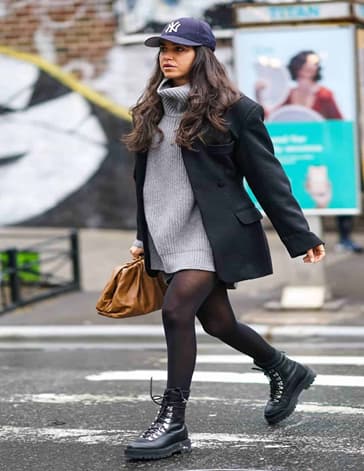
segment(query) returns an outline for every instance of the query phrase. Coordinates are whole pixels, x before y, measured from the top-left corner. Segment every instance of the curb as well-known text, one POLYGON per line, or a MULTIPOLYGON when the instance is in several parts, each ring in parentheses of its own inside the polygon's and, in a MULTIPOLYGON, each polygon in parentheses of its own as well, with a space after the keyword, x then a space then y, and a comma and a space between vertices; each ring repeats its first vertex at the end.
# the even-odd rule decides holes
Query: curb
MULTIPOLYGON (((0 341, 22 339, 77 338, 89 339, 102 338, 113 338, 164 337, 163 327, 160 325, 152 325, 140 324, 138 325, 126 325, 122 326, 118 325, 111 326, 99 325, 61 325, 19 326, 15 325, 11 326, 0 326, 0 341)), ((297 338, 310 337, 344 337, 348 338, 357 337, 364 337, 364 326, 347 326, 333 325, 325 326, 307 325, 275 326, 259 324, 250 324, 250 326, 260 334, 271 339, 278 337, 293 337, 297 338)), ((196 334, 199 336, 207 336, 201 326, 196 326, 196 334)))

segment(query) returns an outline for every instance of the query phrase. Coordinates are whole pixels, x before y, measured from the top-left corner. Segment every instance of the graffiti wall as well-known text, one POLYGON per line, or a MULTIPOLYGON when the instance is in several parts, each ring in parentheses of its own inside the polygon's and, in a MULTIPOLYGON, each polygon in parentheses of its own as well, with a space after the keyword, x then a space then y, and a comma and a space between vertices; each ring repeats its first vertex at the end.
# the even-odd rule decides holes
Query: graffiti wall
MULTIPOLYGON (((153 25, 159 32, 161 24, 176 16, 194 15, 204 17, 232 2, 145 1, 127 0, 0 0, 0 142, 0 225, 27 225, 135 228, 135 200, 132 176, 133 159, 120 142, 120 136, 130 128, 128 110, 142 92, 156 58, 156 52, 139 44, 119 46, 115 39, 117 32, 151 31, 153 25)), ((231 69, 231 49, 228 45, 217 50, 218 57, 231 69)))
POLYGON ((105 0, 92 1, 60 0, 0 0, 0 139, 2 143, 0 150, 0 225, 42 225, 104 227, 135 227, 135 204, 132 177, 132 159, 120 142, 120 136, 129 128, 129 118, 126 108, 121 105, 126 92, 120 94, 116 78, 124 62, 115 68, 113 64, 122 56, 117 50, 114 37, 117 21, 113 3, 105 0))
POLYGON ((226 0, 127 0, 119 2, 120 24, 120 29, 123 33, 127 34, 144 32, 159 31, 161 26, 169 22, 172 18, 185 17, 189 16, 202 18, 209 22, 213 27, 222 28, 231 28, 233 24, 233 12, 232 5, 234 2, 226 0))
POLYGON ((107 101, 87 87, 81 87, 78 82, 45 62, 37 61, 37 57, 19 54, 0 48, 0 139, 2 143, 0 150, 0 216, 2 225, 30 224, 114 227, 120 220, 125 228, 135 225, 132 216, 134 205, 131 189, 132 161, 120 144, 119 138, 128 125, 126 111, 107 101))

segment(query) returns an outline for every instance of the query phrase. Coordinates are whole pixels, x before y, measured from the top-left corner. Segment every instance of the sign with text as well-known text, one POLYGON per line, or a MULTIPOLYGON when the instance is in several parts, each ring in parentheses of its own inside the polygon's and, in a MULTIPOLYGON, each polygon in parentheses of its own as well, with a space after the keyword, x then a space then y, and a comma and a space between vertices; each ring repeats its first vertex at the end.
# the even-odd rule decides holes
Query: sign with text
POLYGON ((267 5, 237 6, 236 21, 238 25, 245 25, 261 23, 282 23, 296 21, 317 21, 331 19, 336 19, 349 18, 351 14, 350 2, 333 2, 327 3, 317 2, 305 4, 305 3, 281 5, 267 5))

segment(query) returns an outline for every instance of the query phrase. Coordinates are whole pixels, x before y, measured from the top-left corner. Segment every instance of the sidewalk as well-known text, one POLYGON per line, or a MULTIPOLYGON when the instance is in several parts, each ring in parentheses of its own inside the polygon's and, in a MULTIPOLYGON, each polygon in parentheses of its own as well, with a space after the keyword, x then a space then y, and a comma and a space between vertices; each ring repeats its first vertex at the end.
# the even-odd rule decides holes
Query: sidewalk
MULTIPOLYGON (((356 326, 357 334, 364 335, 364 255, 345 253, 336 253, 334 250, 336 235, 332 233, 325 234, 327 253, 325 264, 325 278, 334 298, 345 298, 345 302, 340 310, 268 311, 263 305, 268 301, 279 300, 282 287, 288 284, 292 277, 292 271, 298 262, 293 262, 275 233, 268 231, 268 237, 273 259, 274 275, 255 280, 239 283, 238 289, 229 291, 230 299, 238 319, 264 331, 284 328, 295 327, 295 332, 303 332, 316 326, 317 333, 324 326, 330 326, 332 332, 341 331, 344 335, 345 327, 356 326), (334 325, 341 328, 335 330, 334 325)), ((11 337, 11 331, 2 328, 13 326, 28 327, 22 330, 30 335, 42 335, 40 330, 28 330, 32 326, 55 326, 54 333, 62 326, 67 328, 62 330, 63 335, 79 332, 78 327, 84 326, 84 335, 94 336, 95 332, 92 326, 99 326, 99 334, 102 336, 124 331, 131 326, 154 326, 160 330, 160 311, 146 316, 121 320, 110 319, 99 315, 95 312, 95 304, 100 291, 110 274, 113 266, 129 259, 128 249, 134 238, 134 231, 91 230, 80 230, 82 279, 83 291, 72 293, 37 303, 0 316, 0 338, 11 337)), ((307 276, 311 276, 313 270, 317 270, 319 265, 306 265, 307 276)), ((355 234, 355 239, 364 245, 364 234, 355 234)), ((49 230, 44 230, 45 234, 49 235, 49 230)))

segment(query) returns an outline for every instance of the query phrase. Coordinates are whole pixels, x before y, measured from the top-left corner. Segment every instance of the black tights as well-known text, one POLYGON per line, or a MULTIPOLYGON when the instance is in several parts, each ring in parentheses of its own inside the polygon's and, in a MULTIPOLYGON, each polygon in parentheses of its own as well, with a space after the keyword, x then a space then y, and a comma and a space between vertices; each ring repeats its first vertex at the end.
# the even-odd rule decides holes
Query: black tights
POLYGON ((162 307, 162 314, 168 353, 168 376, 167 387, 189 390, 196 358, 195 316, 197 316, 206 332, 211 335, 218 338, 235 349, 250 356, 259 363, 268 363, 275 354, 276 350, 267 343, 263 338, 247 325, 237 322, 228 298, 226 287, 216 278, 216 273, 202 270, 181 270, 174 275, 168 287, 162 307))

